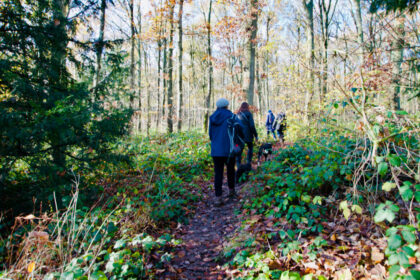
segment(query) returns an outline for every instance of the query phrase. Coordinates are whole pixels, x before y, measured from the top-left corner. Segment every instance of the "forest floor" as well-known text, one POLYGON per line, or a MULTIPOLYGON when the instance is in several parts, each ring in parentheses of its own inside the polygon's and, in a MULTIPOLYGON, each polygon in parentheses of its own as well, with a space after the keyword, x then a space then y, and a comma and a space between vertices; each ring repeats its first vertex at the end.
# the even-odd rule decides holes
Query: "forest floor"
MULTIPOLYGON (((242 183, 236 186, 236 190, 239 195, 239 199, 229 200, 227 196, 228 188, 226 182, 223 185, 223 195, 225 203, 221 206, 215 206, 215 200, 213 182, 212 180, 206 187, 203 187, 202 200, 197 203, 195 215, 189 221, 188 225, 179 225, 173 234, 178 239, 183 241, 181 246, 177 247, 174 253, 175 257, 166 270, 161 270, 161 279, 186 279, 219 280, 229 278, 233 276, 228 269, 223 267, 223 256, 224 250, 230 246, 230 241, 234 235, 235 231, 240 228, 242 221, 239 215, 243 198, 249 196, 248 184, 242 183)), ((252 168, 253 172, 257 170, 257 165, 253 163, 252 168)), ((277 150, 281 146, 278 144, 272 147, 277 150)), ((223 178, 226 181, 226 171, 223 178)))
MULTIPOLYGON (((239 222, 235 210, 239 208, 239 200, 234 200, 230 201, 226 198, 225 204, 219 207, 214 206, 214 193, 213 186, 209 185, 204 191, 202 200, 198 203, 194 217, 191 218, 189 225, 179 226, 174 233, 176 238, 183 240, 182 246, 178 247, 175 252, 175 257, 171 264, 168 264, 169 269, 162 274, 162 279, 225 279, 227 275, 217 260, 222 253, 227 244, 228 239, 239 226, 239 222)), ((223 185, 224 193, 227 193, 227 185, 223 185)))

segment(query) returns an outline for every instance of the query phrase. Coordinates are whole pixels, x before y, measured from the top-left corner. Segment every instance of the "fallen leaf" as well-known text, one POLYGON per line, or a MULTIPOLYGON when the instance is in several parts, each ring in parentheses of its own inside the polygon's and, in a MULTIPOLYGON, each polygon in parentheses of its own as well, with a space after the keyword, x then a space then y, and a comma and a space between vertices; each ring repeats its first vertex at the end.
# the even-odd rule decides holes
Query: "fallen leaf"
POLYGON ((178 257, 180 258, 184 258, 186 254, 185 251, 179 251, 177 254, 178 257))
POLYGON ((371 259, 374 263, 375 264, 382 262, 382 261, 384 258, 384 254, 381 252, 380 251, 377 247, 373 247, 371 251, 371 259))
POLYGON ((34 271, 35 267, 35 263, 33 262, 31 262, 28 266, 27 270, 30 274, 31 273, 34 271))

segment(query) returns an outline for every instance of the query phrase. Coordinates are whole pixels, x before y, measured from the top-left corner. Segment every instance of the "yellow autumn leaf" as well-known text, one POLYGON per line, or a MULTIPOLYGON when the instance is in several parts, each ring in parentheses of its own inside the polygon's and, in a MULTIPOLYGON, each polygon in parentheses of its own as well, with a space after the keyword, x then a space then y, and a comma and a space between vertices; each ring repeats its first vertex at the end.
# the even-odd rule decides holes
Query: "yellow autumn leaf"
POLYGON ((27 269, 29 273, 32 273, 34 271, 35 267, 35 263, 33 262, 31 262, 28 266, 28 268, 27 269))

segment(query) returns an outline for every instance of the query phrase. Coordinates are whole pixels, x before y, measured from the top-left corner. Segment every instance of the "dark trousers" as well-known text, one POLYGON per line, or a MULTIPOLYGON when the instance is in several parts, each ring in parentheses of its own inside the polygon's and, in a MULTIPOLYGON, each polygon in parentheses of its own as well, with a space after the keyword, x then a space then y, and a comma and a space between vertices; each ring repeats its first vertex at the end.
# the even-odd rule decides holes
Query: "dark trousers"
POLYGON ((224 167, 226 164, 227 168, 227 174, 228 186, 231 191, 233 191, 235 187, 235 163, 234 158, 227 159, 229 158, 227 157, 213 157, 214 167, 215 176, 214 179, 215 195, 217 196, 221 196, 222 194, 223 175, 224 171, 224 167))
POLYGON ((267 127, 267 135, 268 137, 271 132, 272 134, 274 139, 276 140, 276 137, 274 129, 270 127, 267 127))
POLYGON ((277 130, 277 132, 279 139, 284 140, 284 133, 283 128, 279 128, 281 129, 277 130))
MULTIPOLYGON (((247 142, 246 144, 248 148, 247 157, 247 163, 251 163, 252 162, 253 150, 253 143, 251 142, 247 142)), ((241 154, 237 156, 236 161, 238 169, 240 164, 241 164, 242 154, 243 149, 242 148, 241 154)))

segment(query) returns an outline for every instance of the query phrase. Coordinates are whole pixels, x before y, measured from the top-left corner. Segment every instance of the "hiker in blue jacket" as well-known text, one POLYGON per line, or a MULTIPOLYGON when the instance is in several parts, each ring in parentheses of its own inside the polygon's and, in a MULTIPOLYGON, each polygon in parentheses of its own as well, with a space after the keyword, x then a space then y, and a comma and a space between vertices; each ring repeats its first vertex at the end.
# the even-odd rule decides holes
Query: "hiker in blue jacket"
POLYGON ((275 120, 275 117, 271 110, 268 110, 267 118, 266 120, 267 136, 271 133, 270 132, 272 133, 274 140, 276 140, 276 136, 275 134, 273 125, 275 120))
MULTIPOLYGON (((211 154, 214 164, 214 183, 216 199, 216 206, 220 206, 223 205, 222 190, 224 165, 227 165, 227 176, 229 191, 229 199, 233 199, 237 197, 235 190, 235 158, 230 156, 230 139, 228 133, 228 120, 234 115, 228 108, 229 102, 225 98, 221 98, 216 101, 217 110, 210 116, 209 135, 211 142, 211 154)), ((243 137, 241 129, 237 132, 243 137)), ((239 121, 236 120, 237 124, 240 125, 239 121)))

